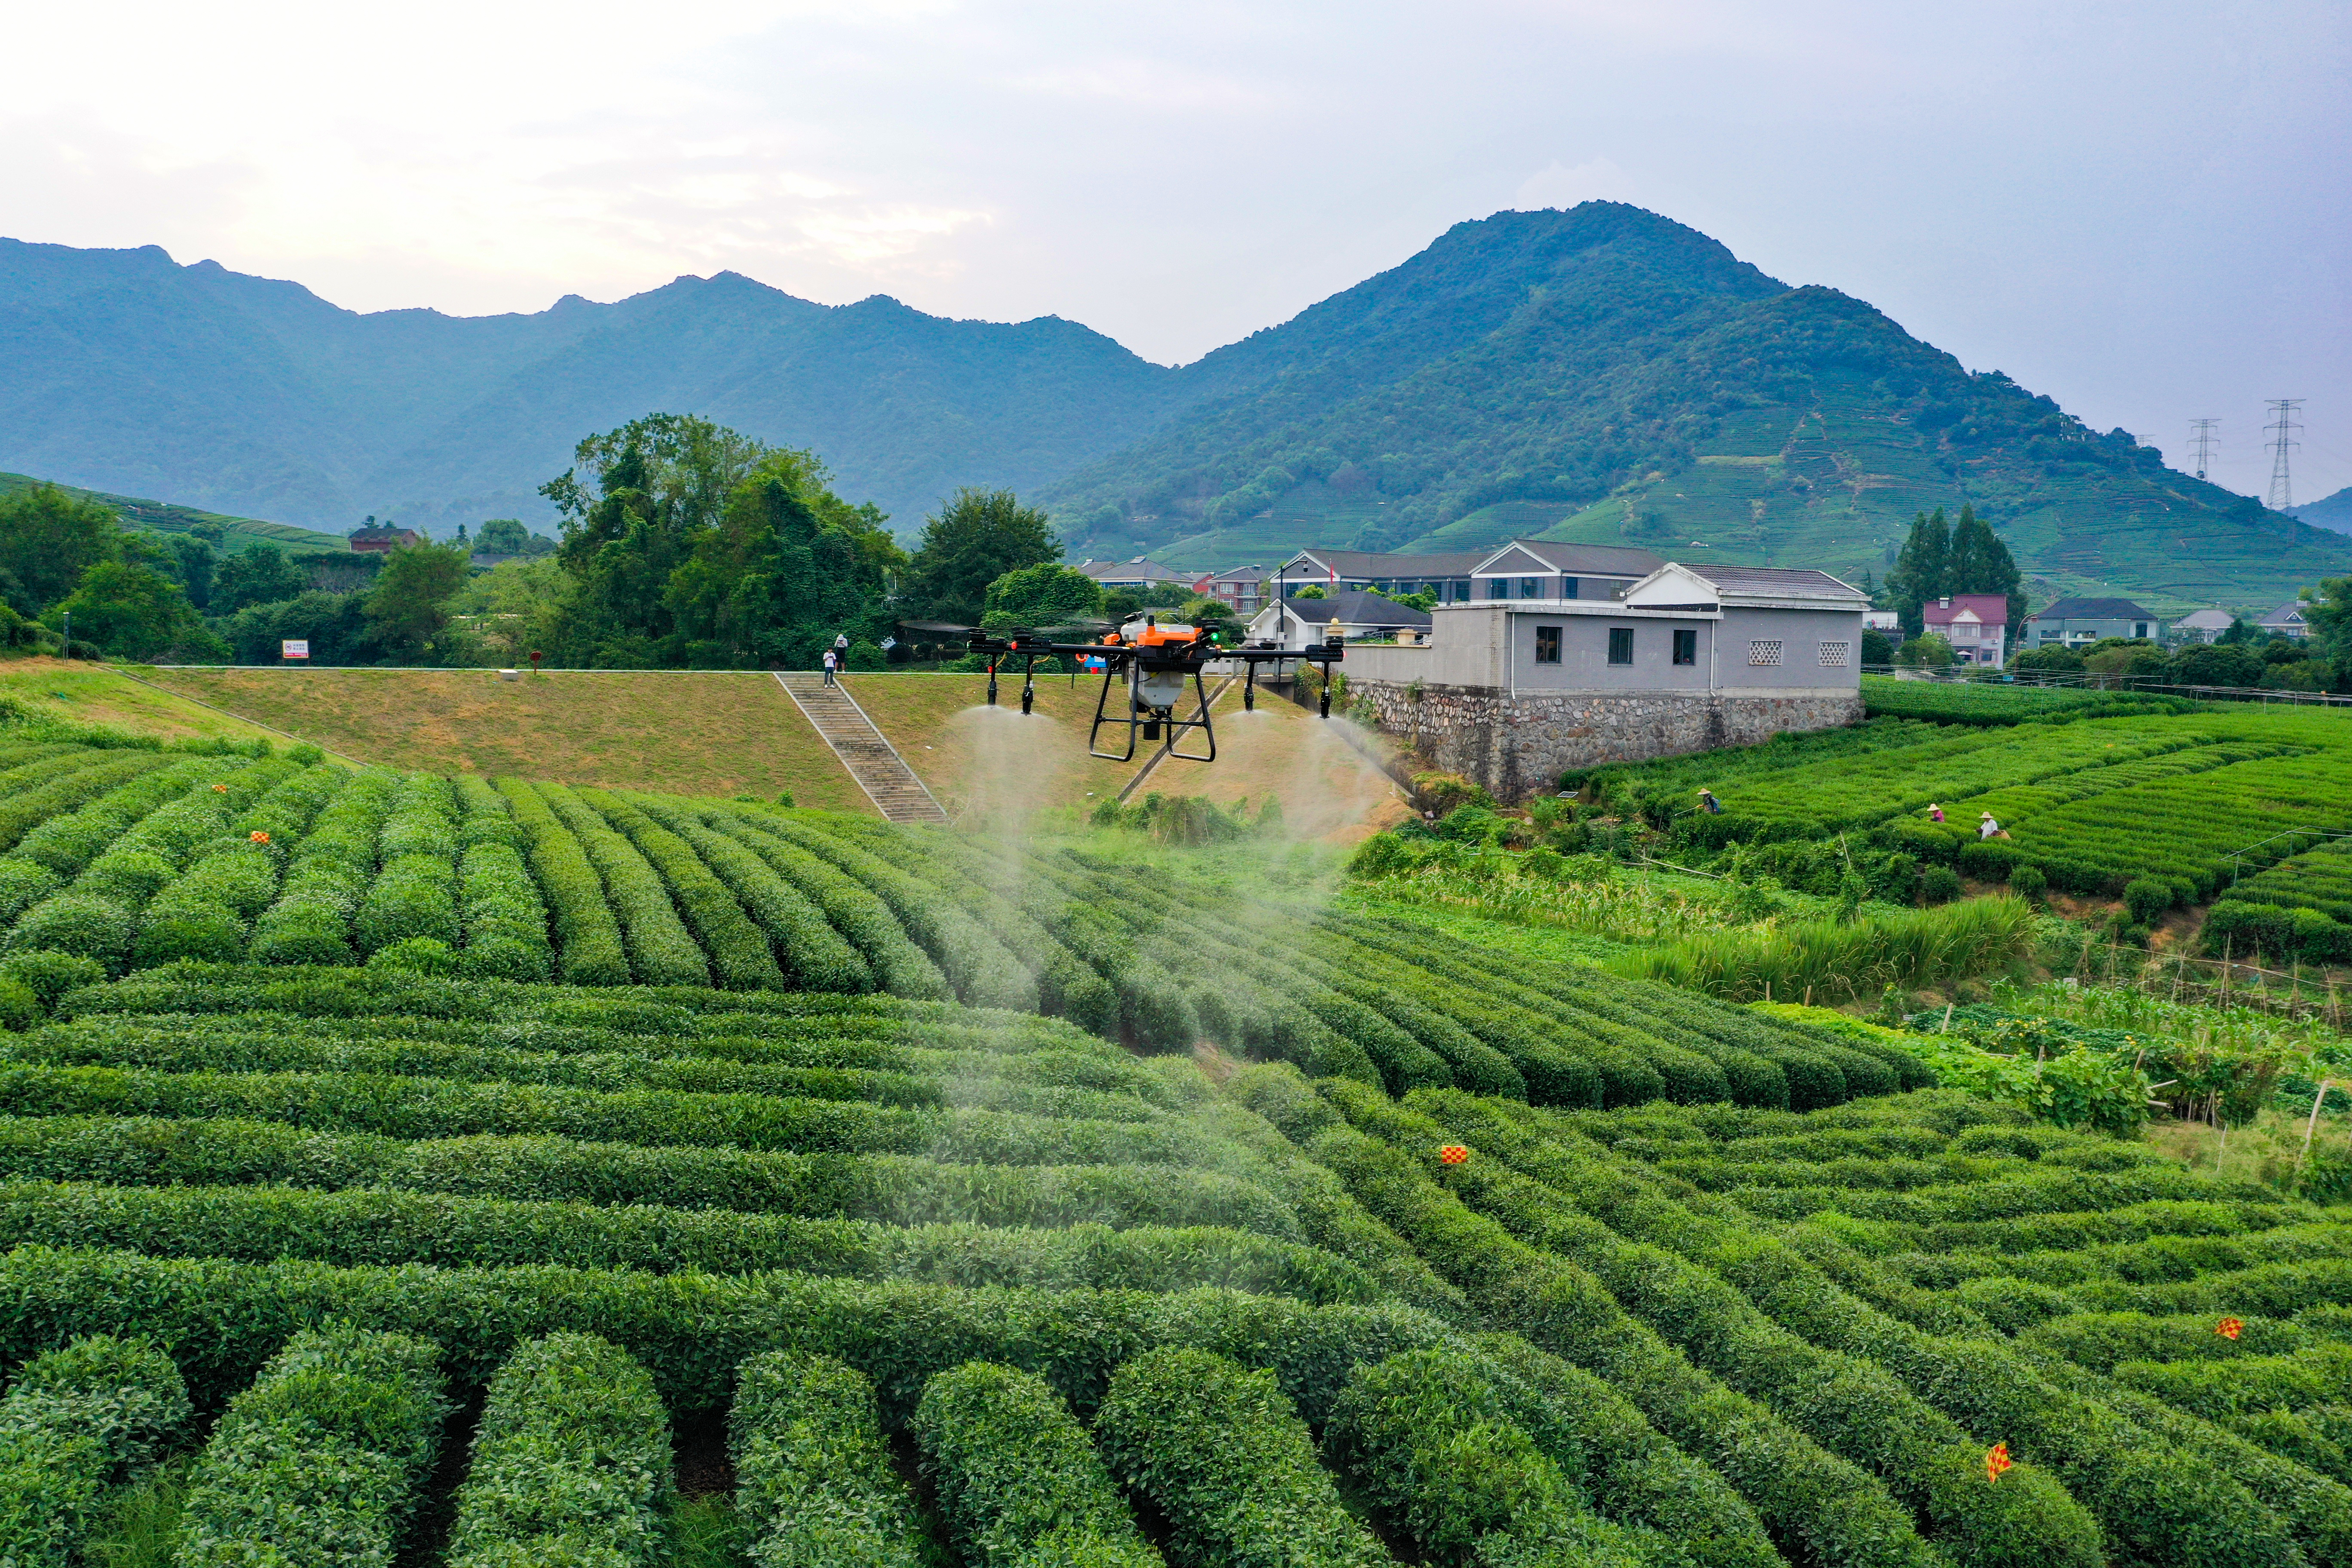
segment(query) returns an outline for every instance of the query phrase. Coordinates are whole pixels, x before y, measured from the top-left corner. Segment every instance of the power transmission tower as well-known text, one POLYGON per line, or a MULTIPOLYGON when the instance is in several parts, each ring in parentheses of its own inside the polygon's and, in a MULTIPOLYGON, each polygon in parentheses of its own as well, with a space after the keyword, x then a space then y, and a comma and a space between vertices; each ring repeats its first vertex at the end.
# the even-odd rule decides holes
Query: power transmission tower
POLYGON ((2266 445, 2273 454, 2273 467, 2266 503, 2270 510, 2283 511, 2293 506, 2290 471, 2290 451, 2300 443, 2292 439, 2292 432, 2304 427, 2292 416, 2305 398, 2265 400, 2275 418, 2264 430, 2274 438, 2266 445))
POLYGON ((2190 420, 2190 437, 2196 477, 2200 480, 2206 480, 2211 455, 2218 439, 2216 429, 2221 420, 2215 418, 2199 418, 2190 420))

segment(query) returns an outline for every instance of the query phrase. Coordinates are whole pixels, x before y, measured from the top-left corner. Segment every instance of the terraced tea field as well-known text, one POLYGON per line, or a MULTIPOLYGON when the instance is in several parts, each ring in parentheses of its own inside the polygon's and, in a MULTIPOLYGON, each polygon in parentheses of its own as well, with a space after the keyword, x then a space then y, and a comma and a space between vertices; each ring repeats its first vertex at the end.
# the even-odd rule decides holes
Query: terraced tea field
POLYGON ((1901 1046, 1319 905, 1288 868, 1120 858, 1097 840, 1019 845, 713 799, 340 767, 318 758, 20 744, 0 751, 0 1362, 12 1371, 0 1412, 0 1553, 17 1563, 326 1563, 1267 1564, 2317 1565, 2352 1561, 2352 1477, 2341 1414, 2352 1357, 2352 1234, 2329 1212, 1947 1090, 1901 1046))

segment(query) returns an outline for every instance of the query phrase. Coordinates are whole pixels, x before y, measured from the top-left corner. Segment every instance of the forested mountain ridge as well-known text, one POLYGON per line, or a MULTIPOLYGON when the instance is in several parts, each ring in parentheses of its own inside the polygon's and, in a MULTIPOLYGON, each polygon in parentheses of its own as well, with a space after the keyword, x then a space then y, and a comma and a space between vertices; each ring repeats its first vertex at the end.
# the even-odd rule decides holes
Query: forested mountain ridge
POLYGON ((2347 541, 2179 472, 2120 431, 2102 436, 1997 372, 1973 374, 1866 304, 1827 288, 1780 285, 1691 229, 1634 208, 1596 202, 1566 213, 1507 214, 1455 228, 1413 260, 1248 342, 1267 378, 1182 412, 1141 444, 1087 468, 1049 493, 1081 553, 1152 555, 1178 565, 1265 558, 1304 544, 1445 551, 1485 547, 1515 535, 1644 544, 1685 559, 1811 565, 1882 575, 1916 514, 1969 503, 2003 535, 2042 600, 2062 593, 2137 592, 2162 609, 2276 604, 2315 578, 2352 571, 2347 541), (1443 313, 1454 337, 1397 335, 1385 382, 1360 369, 1383 322, 1410 320, 1414 299, 1443 313), (1371 329, 1334 333, 1318 318, 1354 316, 1371 329))
POLYGON ((2063 593, 2134 593, 2162 611, 2214 604, 2264 610, 2319 577, 2352 574, 2352 542, 2173 470, 2119 431, 2103 436, 1996 372, 1973 373, 1864 303, 1823 287, 1789 288, 1690 227, 1623 204, 1589 203, 1570 211, 1509 212, 1457 226, 1403 263, 1181 369, 1152 365, 1097 331, 1051 316, 1013 325, 933 318, 886 297, 826 308, 732 274, 686 279, 607 306, 569 297, 538 314, 457 319, 421 310, 355 314, 300 289, 145 250, 95 252, 0 240, 0 468, 344 532, 367 512, 444 534, 495 515, 552 525, 538 486, 566 468, 576 437, 658 411, 698 414, 768 442, 815 450, 845 499, 878 503, 904 542, 958 485, 1013 488, 1049 507, 1071 557, 1152 555, 1187 568, 1270 560, 1304 544, 1460 550, 1518 534, 1640 543, 1684 557, 1883 573, 1915 514, 1971 503, 2011 547, 2037 601, 2063 593))
POLYGON ((607 306, 569 297, 538 314, 454 319, 427 310, 358 314, 329 304, 296 284, 239 275, 207 261, 182 268, 162 250, 89 251, 0 239, 0 467, 113 492, 170 495, 176 502, 345 532, 369 512, 443 534, 495 515, 552 519, 536 487, 565 468, 578 435, 659 410, 691 411, 823 453, 846 489, 918 528, 921 513, 961 483, 1034 488, 1142 434, 1172 401, 1171 374, 1084 327, 1052 317, 1014 324, 940 320, 880 296, 841 308, 813 304, 735 274, 686 279, 607 306))

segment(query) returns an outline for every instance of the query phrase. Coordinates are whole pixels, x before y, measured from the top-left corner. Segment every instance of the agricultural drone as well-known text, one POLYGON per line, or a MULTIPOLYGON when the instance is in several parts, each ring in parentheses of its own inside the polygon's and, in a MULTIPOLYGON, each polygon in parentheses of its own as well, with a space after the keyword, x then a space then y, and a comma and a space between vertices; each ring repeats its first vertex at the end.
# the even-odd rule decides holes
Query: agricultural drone
POLYGON ((1244 710, 1254 710, 1255 673, 1262 665, 1297 660, 1318 665, 1324 676, 1319 714, 1328 718, 1330 667, 1344 658, 1344 636, 1335 620, 1321 643, 1291 650, 1270 644, 1224 645, 1218 629, 1167 621, 1145 613, 1112 628, 1107 622, 1041 631, 1015 630, 994 632, 974 627, 908 623, 908 630, 939 637, 962 637, 971 652, 987 659, 987 702, 997 704, 999 667, 1018 658, 1023 680, 1021 711, 1033 711, 1035 662, 1058 655, 1072 659, 1075 672, 1100 673, 1104 679, 1089 735, 1090 756, 1124 763, 1135 757, 1138 741, 1161 742, 1169 755, 1181 760, 1213 762, 1217 751, 1204 673, 1211 664, 1242 664, 1244 710), (1197 729, 1205 739, 1204 753, 1178 750, 1180 735, 1197 729), (1126 730, 1123 751, 1108 751, 1100 741, 1105 727, 1126 730), (1090 629, 1103 633, 1096 640, 1055 641, 1055 632, 1082 634, 1090 629), (1194 697, 1189 711, 1181 711, 1188 677, 1194 697), (1115 688, 1124 692, 1119 709, 1111 705, 1115 688))

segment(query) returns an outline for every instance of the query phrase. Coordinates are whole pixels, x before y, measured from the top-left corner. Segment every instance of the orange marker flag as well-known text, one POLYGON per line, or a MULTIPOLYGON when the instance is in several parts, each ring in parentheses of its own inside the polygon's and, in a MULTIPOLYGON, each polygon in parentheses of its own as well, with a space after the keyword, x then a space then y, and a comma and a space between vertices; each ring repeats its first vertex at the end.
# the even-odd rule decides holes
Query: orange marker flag
POLYGON ((2002 1442, 1997 1444, 1987 1452, 1985 1462, 1989 1482, 1996 1481, 2000 1474, 2014 1467, 2006 1444, 2002 1442))
POLYGON ((265 830, 254 830, 249 834, 250 841, 256 844, 268 844, 270 840, 270 835, 265 830))
POLYGON ((2245 1327, 2242 1320, 2234 1316, 2226 1316, 2219 1321, 2214 1331, 2218 1335, 2234 1342, 2240 1337, 2245 1327))
POLYGON ((215 793, 228 793, 228 786, 224 784, 215 784, 210 787, 215 793))
POLYGON ((1466 1146, 1458 1143, 1444 1145, 1439 1149, 1439 1156, 1442 1162, 1448 1164, 1460 1164, 1467 1162, 1470 1156, 1470 1151, 1466 1146))

